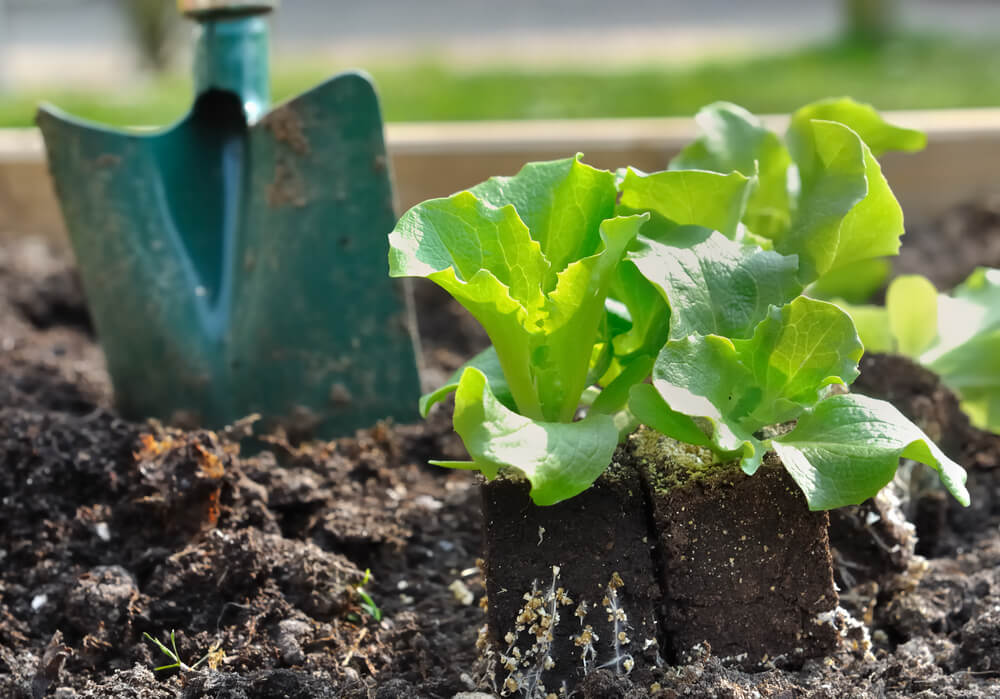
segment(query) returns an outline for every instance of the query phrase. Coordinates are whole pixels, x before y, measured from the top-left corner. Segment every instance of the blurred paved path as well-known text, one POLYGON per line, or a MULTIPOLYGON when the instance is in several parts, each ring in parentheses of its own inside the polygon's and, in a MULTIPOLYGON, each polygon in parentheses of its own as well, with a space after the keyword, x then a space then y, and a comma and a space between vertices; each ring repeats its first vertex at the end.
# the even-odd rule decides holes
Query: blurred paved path
MULTIPOLYGON (((278 56, 325 55, 332 60, 365 63, 404 60, 407 56, 436 54, 461 63, 553 64, 558 63, 610 64, 641 61, 686 61, 705 54, 742 53, 751 50, 778 50, 836 33, 840 0, 633 0, 619 3, 601 0, 286 0, 274 20, 275 51, 278 56)), ((111 84, 132 73, 135 63, 125 32, 114 10, 114 0, 0 0, 0 79, 10 87, 54 80, 111 84)), ((993 0, 900 0, 905 25, 1000 35, 1000 2, 993 0)))

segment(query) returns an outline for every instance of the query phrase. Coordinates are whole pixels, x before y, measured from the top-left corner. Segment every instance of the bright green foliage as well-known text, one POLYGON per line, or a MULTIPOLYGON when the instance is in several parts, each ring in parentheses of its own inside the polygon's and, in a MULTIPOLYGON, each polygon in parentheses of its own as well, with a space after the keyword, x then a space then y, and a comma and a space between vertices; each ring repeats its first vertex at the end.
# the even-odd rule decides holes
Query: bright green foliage
POLYGON ((702 137, 684 149, 671 163, 671 169, 693 169, 713 171, 719 173, 739 172, 749 176, 756 175, 756 186, 749 200, 743 219, 751 230, 764 238, 774 238, 789 227, 792 199, 787 186, 788 174, 791 158, 777 135, 765 128, 758 119, 741 107, 727 103, 717 103, 701 109, 696 118, 702 137))
MULTIPOLYGON (((612 345, 614 354, 627 359, 639 354, 655 355, 667 340, 669 330, 670 308, 659 290, 645 278, 632 261, 626 260, 619 264, 617 274, 612 284, 611 297, 624 305, 627 315, 625 331, 614 336, 612 345)), ((615 317, 611 312, 608 317, 615 317)))
MULTIPOLYGON (((686 440, 697 417, 710 428, 705 432, 711 446, 722 453, 738 453, 744 471, 754 473, 766 449, 754 433, 766 426, 779 424, 794 419, 821 399, 824 387, 832 383, 847 384, 855 379, 862 348, 849 316, 831 303, 800 297, 781 308, 774 307, 756 327, 751 339, 733 340, 716 335, 694 335, 667 343, 653 367, 653 387, 662 399, 658 406, 647 386, 635 388, 641 404, 633 403, 632 408, 639 419, 652 427, 666 419, 684 425, 686 440), (689 416, 686 424, 679 415, 689 416), (668 419, 660 414, 669 411, 668 419)), ((664 433, 683 439, 668 428, 664 433)))
POLYGON ((658 237, 665 231, 680 225, 698 225, 721 233, 726 237, 734 240, 737 236, 737 228, 745 212, 753 181, 738 172, 724 174, 699 170, 676 170, 650 174, 640 174, 629 168, 621 185, 622 193, 618 210, 620 214, 649 212, 652 217, 650 224, 644 227, 644 235, 658 237))
POLYGON ((977 426, 1000 434, 1000 270, 979 268, 948 296, 939 296, 938 335, 936 342, 919 357, 919 361, 940 375, 943 381, 960 395, 963 407, 977 426))
POLYGON ((922 134, 886 124, 871 107, 845 99, 821 101, 798 110, 792 117, 785 143, 745 110, 726 103, 713 104, 699 112, 698 121, 704 135, 680 154, 670 167, 707 169, 724 174, 735 170, 757 181, 742 220, 752 234, 773 240, 776 251, 800 257, 800 281, 810 283, 822 278, 825 274, 870 258, 896 254, 903 231, 902 213, 881 172, 872 150, 882 152, 889 149, 912 150, 922 146, 922 134))
POLYGON ((515 178, 496 178, 446 199, 429 200, 403 215, 390 237, 390 271, 393 276, 425 276, 442 286, 477 318, 490 337, 517 408, 522 415, 539 420, 566 422, 573 418, 586 383, 594 339, 605 317, 604 302, 619 262, 646 216, 612 217, 616 194, 612 173, 593 169, 574 159, 527 165, 515 178))
POLYGON ((760 404, 751 414, 762 426, 784 422, 794 418, 804 407, 812 405, 821 399, 825 387, 832 384, 848 385, 858 376, 857 366, 863 350, 849 316, 833 304, 804 297, 799 297, 780 309, 775 308, 757 327, 751 340, 734 341, 738 351, 751 369, 753 384, 761 390, 760 404))
POLYGON ((448 382, 432 392, 421 397, 419 404, 420 415, 426 418, 434 405, 445 399, 458 388, 462 375, 466 368, 473 367, 479 370, 485 376, 494 397, 507 407, 514 410, 516 406, 499 361, 495 348, 492 345, 468 361, 449 378, 448 382))
POLYGON ((934 340, 937 335, 937 292, 933 285, 925 278, 915 275, 909 275, 896 278, 888 290, 886 300, 888 327, 890 332, 896 339, 899 351, 908 356, 915 356, 927 348, 934 340))
POLYGON ((900 458, 908 458, 925 464, 937 470, 946 489, 963 505, 969 505, 964 470, 945 456, 927 436, 889 403, 858 395, 837 395, 824 400, 800 417, 794 430, 770 444, 806 496, 811 509, 830 509, 861 502, 880 490, 892 479, 900 458))
POLYGON ((759 321, 765 317, 771 305, 780 305, 800 292, 802 288, 797 279, 798 268, 795 258, 732 241, 710 229, 691 226, 676 227, 667 238, 659 240, 644 237, 628 256, 648 280, 660 290, 670 307, 670 338, 677 339, 693 334, 715 334, 733 338, 748 336, 759 321))
MULTIPOLYGON (((620 175, 621 196, 617 210, 618 215, 648 212, 650 220, 643 228, 644 242, 633 246, 634 252, 620 267, 612 291, 612 297, 623 303, 630 313, 631 329, 614 339, 614 354, 628 358, 641 353, 655 355, 666 341, 668 332, 676 336, 686 335, 676 326, 685 324, 679 313, 684 306, 684 299, 670 300, 663 280, 649 273, 657 263, 656 256, 661 253, 666 255, 697 243, 699 232, 687 229, 693 226, 704 227, 704 237, 715 231, 713 238, 737 238, 740 220, 746 207, 753 181, 737 172, 726 174, 704 171, 667 171, 648 175, 629 168, 620 175), (640 251, 652 246, 649 259, 640 251), (668 322, 671 317, 671 307, 675 308, 672 323, 668 322)), ((692 274, 697 274, 698 261, 688 259, 692 274)), ((728 250, 740 249, 735 243, 728 250)))
POLYGON ((962 407, 976 426, 1000 433, 1000 270, 980 268, 950 294, 938 294, 928 280, 917 275, 896 278, 888 288, 885 307, 842 305, 854 319, 866 348, 872 351, 898 353, 916 360, 939 375, 942 381, 959 395, 962 407))
POLYGON ((800 256, 809 280, 817 279, 829 271, 858 261, 897 253, 903 229, 902 211, 890 190, 873 155, 858 135, 840 123, 816 120, 804 122, 793 119, 789 132, 790 147, 799 169, 800 189, 797 213, 787 233, 776 239, 775 246, 779 251, 800 256))
POLYGON ((887 312, 884 308, 868 305, 855 305, 837 301, 838 305, 851 315, 859 336, 866 351, 883 353, 895 351, 896 343, 889 328, 887 312))
POLYGON ((455 424, 474 460, 471 465, 492 478, 504 464, 519 467, 532 482, 532 498, 549 503, 570 497, 586 487, 606 468, 618 438, 615 418, 602 414, 574 424, 583 392, 592 381, 595 346, 607 344, 608 320, 604 304, 612 284, 618 281, 618 266, 648 215, 613 216, 617 194, 612 173, 583 165, 578 158, 526 165, 515 177, 496 178, 448 198, 429 200, 405 213, 390 236, 390 273, 394 276, 424 276, 441 285, 476 317, 492 340, 492 349, 463 367, 449 383, 420 402, 423 411, 457 388, 455 424))
POLYGON ((895 278, 888 288, 885 307, 852 304, 837 300, 838 304, 851 315, 866 350, 871 352, 896 353, 915 358, 932 344, 938 335, 938 295, 933 285, 925 278, 918 275, 905 275, 895 278))
POLYGON ((923 462, 938 471, 946 488, 963 504, 968 504, 964 470, 946 456, 914 425, 889 403, 855 395, 826 395, 825 385, 848 384, 856 378, 862 347, 849 317, 834 305, 801 296, 781 309, 774 308, 750 339, 732 341, 715 335, 690 337, 667 343, 653 370, 653 384, 633 387, 631 409, 642 422, 679 440, 712 448, 723 458, 738 458, 745 473, 755 473, 766 450, 774 449, 804 493, 811 509, 828 509, 858 503, 874 495, 890 481, 902 456, 923 462), (797 420, 796 428, 782 437, 762 439, 761 428, 797 420))
MULTIPOLYGON (((482 323, 494 345, 458 370, 445 386, 422 399, 421 412, 455 391, 454 424, 472 460, 435 464, 477 470, 492 479, 504 468, 518 469, 530 481, 533 501, 548 505, 582 492, 606 469, 618 442, 641 422, 679 440, 710 448, 722 459, 737 459, 745 472, 754 473, 768 449, 779 450, 814 510, 860 502, 886 485, 901 457, 917 459, 938 470, 947 489, 965 503, 964 472, 890 405, 854 396, 832 395, 831 385, 847 386, 856 378, 863 347, 851 317, 834 304, 802 295, 804 287, 831 271, 844 276, 856 265, 896 252, 903 218, 871 151, 918 146, 918 135, 883 123, 871 108, 842 99, 810 105, 794 115, 786 144, 743 109, 725 103, 711 106, 698 115, 704 136, 681 153, 668 172, 646 174, 625 168, 616 174, 587 167, 576 158, 528 165, 514 178, 496 178, 452 197, 427 201, 404 214, 391 237, 391 274, 428 277, 446 289, 482 323)), ((917 318, 903 313, 890 323, 912 348, 928 340, 914 325, 917 318)))
POLYGON ((802 125, 813 119, 838 122, 851 128, 867 145, 874 156, 878 157, 889 151, 917 152, 926 146, 926 135, 920 131, 898 127, 887 123, 871 105, 861 104, 848 98, 832 98, 815 102, 796 111, 793 117, 793 129, 796 124, 802 125))
POLYGON ((872 258, 832 270, 807 288, 806 293, 812 297, 827 300, 841 299, 851 304, 862 304, 868 302, 887 281, 891 271, 891 263, 885 258, 872 258))
POLYGON ((517 467, 532 484, 531 496, 538 505, 553 504, 584 491, 607 468, 618 441, 618 430, 611 416, 595 413, 578 422, 548 423, 533 420, 508 409, 492 395, 483 373, 474 368, 464 370, 456 395, 454 422, 455 429, 462 438, 472 458, 471 462, 431 462, 438 465, 479 470, 488 478, 494 478, 502 466, 517 467))

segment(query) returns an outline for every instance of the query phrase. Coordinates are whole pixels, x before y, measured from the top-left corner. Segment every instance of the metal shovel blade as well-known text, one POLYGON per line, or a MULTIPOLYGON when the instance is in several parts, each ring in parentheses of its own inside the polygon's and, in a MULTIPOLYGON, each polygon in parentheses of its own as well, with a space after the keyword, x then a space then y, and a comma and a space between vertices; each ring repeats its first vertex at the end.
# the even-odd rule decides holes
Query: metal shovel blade
POLYGON ((330 436, 348 433, 383 418, 414 419, 419 386, 415 357, 412 314, 400 287, 386 277, 387 235, 395 222, 379 104, 367 77, 349 72, 334 78, 248 124, 247 111, 235 92, 203 91, 188 117, 164 132, 121 132, 83 123, 48 107, 40 109, 37 121, 45 137, 51 169, 121 413, 129 417, 190 418, 214 428, 256 411, 300 435, 330 436))

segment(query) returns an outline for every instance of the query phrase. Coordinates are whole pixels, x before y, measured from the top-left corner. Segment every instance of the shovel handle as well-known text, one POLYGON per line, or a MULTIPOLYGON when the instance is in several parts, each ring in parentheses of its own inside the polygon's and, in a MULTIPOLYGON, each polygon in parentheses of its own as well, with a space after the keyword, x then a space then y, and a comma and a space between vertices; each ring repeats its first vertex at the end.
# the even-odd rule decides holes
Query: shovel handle
POLYGON ((178 8, 181 13, 192 18, 201 18, 211 16, 228 16, 261 14, 269 12, 277 8, 280 0, 178 0, 178 8))

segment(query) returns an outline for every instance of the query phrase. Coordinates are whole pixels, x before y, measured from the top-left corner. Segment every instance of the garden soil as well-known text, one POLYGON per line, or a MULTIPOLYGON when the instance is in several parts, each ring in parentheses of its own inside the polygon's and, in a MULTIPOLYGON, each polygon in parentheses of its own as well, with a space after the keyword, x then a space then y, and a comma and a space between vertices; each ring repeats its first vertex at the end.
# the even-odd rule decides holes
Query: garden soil
MULTIPOLYGON (((420 425, 381 424, 334 442, 296 444, 276 433, 254 454, 239 453, 240 438, 253 426, 245 422, 216 433, 123 421, 112 411, 110 389, 76 277, 68 261, 36 241, 20 241, 0 246, 0 697, 128 698, 489 697, 494 690, 482 683, 476 641, 485 622, 480 484, 477 475, 427 466, 428 458, 463 458, 445 406, 420 425), (145 635, 167 642, 173 630, 183 668, 155 669, 172 663, 145 635)), ((726 665, 704 644, 685 655, 682 665, 655 667, 646 686, 602 670, 590 673, 577 697, 983 697, 1000 695, 1000 446, 962 421, 952 396, 929 375, 890 358, 866 359, 864 390, 893 397, 970 468, 974 507, 964 510, 943 497, 916 470, 889 509, 833 513, 831 537, 842 605, 866 624, 870 645, 854 643, 827 659, 808 661, 798 669, 749 673, 726 665), (916 521, 916 554, 908 555, 905 519, 888 528, 872 524, 891 509, 916 521), (837 550, 838 530, 855 546, 837 550)), ((432 288, 417 288, 427 383, 443 379, 485 341, 472 322, 432 288)))

